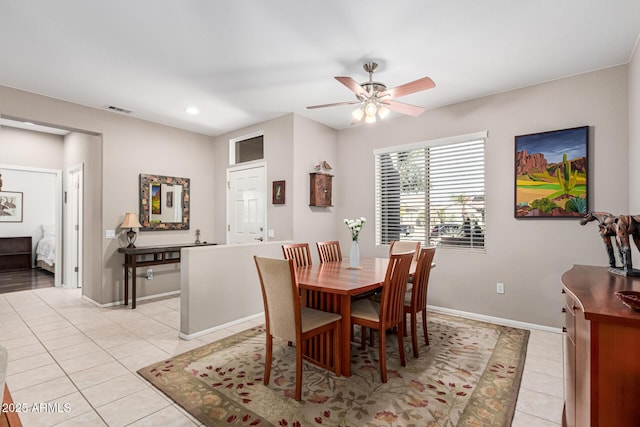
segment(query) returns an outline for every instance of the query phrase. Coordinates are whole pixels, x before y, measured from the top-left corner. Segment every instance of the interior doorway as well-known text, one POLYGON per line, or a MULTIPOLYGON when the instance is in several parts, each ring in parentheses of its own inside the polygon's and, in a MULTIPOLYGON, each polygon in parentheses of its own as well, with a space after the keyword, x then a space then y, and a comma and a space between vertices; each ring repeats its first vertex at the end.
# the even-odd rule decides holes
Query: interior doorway
POLYGON ((266 241, 267 217, 267 195, 266 162, 258 162, 253 164, 232 167, 227 170, 227 243, 255 243, 259 241, 266 241))
MULTIPOLYGON (((102 229, 102 137, 100 133, 29 119, 0 114, 0 159, 9 164, 23 164, 25 158, 36 165, 52 167, 59 167, 59 186, 51 193, 56 195, 56 239, 55 286, 80 286, 82 295, 96 301, 100 300, 102 291, 102 278, 104 261, 102 257, 103 234, 102 229), (67 274, 65 260, 70 243, 66 241, 66 231, 70 228, 67 224, 67 206, 73 193, 68 190, 68 171, 82 164, 81 182, 77 191, 78 212, 80 223, 78 223, 77 246, 78 256, 73 263, 78 269, 77 274, 67 274), (25 131, 34 134, 45 134, 59 135, 62 141, 56 142, 49 137, 24 136, 14 130, 25 131), (74 276, 78 279, 71 285, 66 279, 74 276), (25 152, 29 152, 29 157, 24 157, 25 152)), ((25 200, 37 200, 31 188, 25 195, 25 200)), ((26 230, 11 230, 19 235, 28 234, 26 230)), ((28 212, 44 211, 37 206, 28 212)), ((34 246, 38 237, 34 234, 34 246)), ((38 220, 37 227, 43 220, 38 220)), ((26 221, 23 226, 30 225, 26 221)))
POLYGON ((0 230, 0 235, 7 237, 18 236, 31 236, 32 244, 32 267, 36 267, 39 262, 45 262, 41 267, 54 274, 54 286, 61 286, 62 272, 60 268, 62 259, 61 251, 62 241, 62 170, 0 164, 0 172, 3 176, 4 185, 3 190, 11 190, 22 193, 22 210, 24 214, 21 222, 2 223, 0 230))
POLYGON ((82 246, 83 238, 82 234, 83 226, 83 175, 84 169, 83 164, 79 164, 67 169, 66 174, 65 207, 65 235, 64 280, 64 286, 70 288, 82 288, 82 246))

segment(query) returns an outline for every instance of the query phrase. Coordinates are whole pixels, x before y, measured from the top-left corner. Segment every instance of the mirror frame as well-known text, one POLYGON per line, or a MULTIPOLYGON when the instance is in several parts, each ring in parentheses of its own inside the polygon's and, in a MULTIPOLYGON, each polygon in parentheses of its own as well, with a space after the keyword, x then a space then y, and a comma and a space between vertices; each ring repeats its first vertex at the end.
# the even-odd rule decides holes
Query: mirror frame
POLYGON ((139 230, 144 231, 184 230, 189 230, 190 221, 190 180, 186 178, 172 177, 153 174, 139 174, 139 194, 140 198, 139 213, 139 219, 142 226, 139 230), (169 223, 157 222, 150 222, 150 207, 149 200, 151 183, 165 184, 170 185, 182 185, 183 189, 182 192, 183 196, 182 203, 182 222, 169 223))

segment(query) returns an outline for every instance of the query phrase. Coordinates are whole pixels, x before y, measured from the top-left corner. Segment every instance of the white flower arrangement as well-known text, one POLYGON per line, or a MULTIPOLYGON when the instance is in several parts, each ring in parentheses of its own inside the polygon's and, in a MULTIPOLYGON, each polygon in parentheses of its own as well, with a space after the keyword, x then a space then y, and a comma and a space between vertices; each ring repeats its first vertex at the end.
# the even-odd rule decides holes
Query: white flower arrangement
POLYGON ((366 220, 364 217, 360 217, 360 218, 352 220, 344 218, 344 222, 350 230, 352 235, 352 241, 356 241, 357 243, 359 236, 359 234, 366 220))

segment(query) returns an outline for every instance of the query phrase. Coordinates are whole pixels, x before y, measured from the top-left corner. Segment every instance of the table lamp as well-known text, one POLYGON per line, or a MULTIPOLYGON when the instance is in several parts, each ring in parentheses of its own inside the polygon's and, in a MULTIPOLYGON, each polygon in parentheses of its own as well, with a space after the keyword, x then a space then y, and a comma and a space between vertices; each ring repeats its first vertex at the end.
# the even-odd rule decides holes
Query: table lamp
POLYGON ((127 240, 129 244, 126 248, 135 248, 134 243, 137 237, 137 233, 132 228, 141 228, 142 226, 138 220, 136 213, 126 213, 123 223, 121 224, 121 228, 129 228, 129 231, 127 231, 127 240))

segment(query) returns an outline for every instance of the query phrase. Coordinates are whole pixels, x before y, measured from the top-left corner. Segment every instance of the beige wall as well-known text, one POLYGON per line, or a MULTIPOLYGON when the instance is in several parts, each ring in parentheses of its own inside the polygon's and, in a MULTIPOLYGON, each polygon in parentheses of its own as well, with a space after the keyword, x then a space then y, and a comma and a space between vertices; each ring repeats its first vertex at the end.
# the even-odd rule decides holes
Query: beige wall
MULTIPOLYGON (((102 255, 101 246, 89 242, 99 242, 103 235, 100 224, 94 218, 101 218, 102 208, 102 197, 91 197, 91 195, 102 194, 102 138, 98 136, 76 132, 71 132, 64 137, 64 156, 63 187, 64 191, 68 191, 67 172, 70 168, 83 164, 83 221, 82 274, 83 294, 94 301, 99 301, 102 297, 102 287, 106 285, 102 283, 102 255)), ((64 276, 63 268, 58 268, 57 273, 63 275, 63 284, 68 282, 64 276)), ((63 209, 63 224, 66 220, 66 213, 63 209)), ((63 232, 67 231, 65 226, 63 225, 63 232)), ((65 265, 64 255, 62 264, 65 265)), ((62 250, 66 249, 64 244, 62 250)))
POLYGON ((62 135, 57 135, 4 126, 0 126, 0 163, 18 166, 26 166, 35 168, 62 169, 63 161, 63 147, 64 141, 62 135))
POLYGON ((337 131, 299 115, 294 115, 294 138, 293 161, 294 180, 291 193, 293 197, 293 237, 296 242, 307 242, 311 245, 313 262, 319 262, 315 242, 320 241, 337 239, 336 227, 337 223, 337 207, 309 207, 310 197, 310 182, 309 173, 314 171, 314 166, 326 160, 333 169, 329 172, 334 176, 332 186, 332 201, 335 205, 345 183, 342 179, 341 171, 337 168, 337 131))
POLYGON ((180 331, 183 338, 189 339, 257 317, 264 312, 264 308, 259 279, 253 256, 272 257, 282 257, 281 246, 291 241, 272 241, 261 243, 251 243, 231 245, 205 246, 182 249, 181 272, 180 331))
MULTIPOLYGON (((102 136, 102 171, 87 170, 85 176, 95 174, 102 179, 102 193, 87 195, 102 200, 101 212, 89 220, 89 226, 100 231, 100 237, 94 241, 84 242, 101 255, 101 269, 100 273, 88 272, 91 277, 100 277, 99 292, 91 298, 100 303, 107 303, 123 299, 122 255, 117 252, 118 246, 125 244, 119 226, 126 211, 138 212, 138 177, 140 173, 152 173, 191 178, 191 230, 185 231, 147 232, 140 233, 137 243, 141 245, 179 243, 195 241, 195 229, 200 228, 206 240, 214 241, 213 215, 215 203, 213 199, 214 161, 212 138, 197 134, 132 118, 121 114, 108 112, 9 88, 0 86, 0 114, 10 117, 28 119, 33 122, 93 132, 102 136), (109 240, 104 238, 106 229, 116 229, 120 234, 121 239, 109 240)), ((139 296, 179 290, 179 273, 168 266, 165 274, 163 268, 150 284, 146 280, 140 281, 139 296)))
MULTIPOLYGON (((639 187, 640 181, 640 149, 640 48, 637 44, 630 63, 628 67, 628 73, 629 77, 628 82, 629 89, 628 94, 629 99, 628 108, 629 132, 629 150, 628 154, 629 168, 629 213, 636 214, 640 213, 640 191, 639 187)), ((640 259, 636 262, 640 263, 640 259)))
MULTIPOLYGON (((284 116, 219 136, 215 138, 216 180, 215 192, 216 202, 215 223, 216 235, 223 236, 226 229, 226 170, 229 166, 229 140, 260 131, 264 132, 264 157, 267 164, 268 196, 268 229, 274 230, 275 236, 272 240, 293 240, 299 242, 309 242, 312 246, 317 240, 336 239, 336 208, 318 208, 309 206, 309 173, 314 170, 314 166, 324 160, 333 165, 337 163, 336 152, 337 132, 328 127, 296 114, 289 114, 284 116), (272 205, 271 200, 271 183, 276 180, 286 180, 286 203, 282 205, 272 205)), ((339 172, 334 181, 334 199, 340 191, 339 172)), ((314 249, 313 258, 318 257, 314 249)))
POLYGON ((294 114, 288 114, 281 117, 215 137, 214 142, 215 174, 214 185, 211 189, 211 194, 215 199, 215 208, 214 216, 216 242, 225 244, 227 220, 226 216, 227 178, 226 174, 229 166, 229 140, 258 132, 263 132, 264 138, 264 158, 267 163, 267 184, 268 188, 267 203, 268 229, 274 230, 275 236, 273 240, 289 240, 293 238, 293 212, 292 187, 294 178, 293 167, 294 138, 293 127, 294 114), (276 180, 286 180, 286 203, 282 205, 272 205, 271 183, 276 180))
MULTIPOLYGON (((516 220, 513 216, 514 190, 514 136, 524 134, 586 125, 590 125, 590 209, 624 212, 628 209, 628 164, 623 160, 627 150, 627 66, 620 66, 428 111, 417 118, 403 117, 380 123, 373 127, 361 126, 338 133, 337 166, 345 183, 336 202, 339 218, 364 216, 373 221, 374 215, 374 161, 372 149, 488 130, 486 149, 486 189, 487 221, 486 254, 473 254, 452 250, 439 250, 436 255, 437 266, 431 277, 429 303, 441 307, 556 327, 561 325, 561 275, 575 263, 606 265, 605 250, 593 223, 582 228, 576 220, 516 220), (496 282, 505 283, 505 295, 496 294, 496 282)), ((361 251, 363 256, 386 255, 389 246, 374 247, 374 223, 370 220, 361 233, 361 251)), ((348 233, 339 233, 343 247, 349 244, 348 233)))

